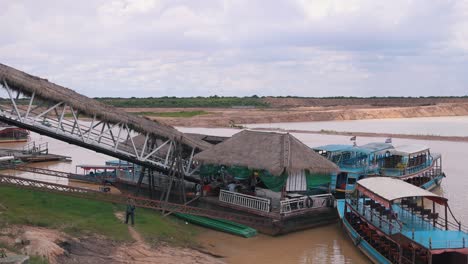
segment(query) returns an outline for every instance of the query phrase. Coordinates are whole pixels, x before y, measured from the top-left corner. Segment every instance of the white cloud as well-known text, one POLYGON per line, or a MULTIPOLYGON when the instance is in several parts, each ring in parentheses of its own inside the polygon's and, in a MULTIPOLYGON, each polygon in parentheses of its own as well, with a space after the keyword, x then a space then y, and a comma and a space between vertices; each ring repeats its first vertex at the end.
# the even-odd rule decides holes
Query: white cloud
POLYGON ((132 0, 62 1, 49 4, 30 0, 29 2, 10 1, 2 4, 0 11, 0 56, 3 62, 65 85, 91 96, 143 96, 252 95, 293 95, 316 96, 355 95, 367 96, 378 95, 396 95, 467 94, 464 85, 468 79, 462 69, 467 68, 468 34, 468 1, 442 0, 402 0, 388 1, 354 0, 341 1, 335 0, 254 1, 242 0, 207 1, 187 0, 170 1, 160 0, 132 0))

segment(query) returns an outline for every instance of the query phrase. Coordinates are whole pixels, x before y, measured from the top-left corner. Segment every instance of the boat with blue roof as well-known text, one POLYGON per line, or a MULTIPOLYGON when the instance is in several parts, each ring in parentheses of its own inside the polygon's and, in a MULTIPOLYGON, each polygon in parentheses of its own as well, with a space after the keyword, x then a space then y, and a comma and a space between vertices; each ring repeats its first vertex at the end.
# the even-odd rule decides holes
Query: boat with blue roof
POLYGON ((447 199, 401 180, 389 177, 371 177, 357 181, 356 190, 353 194, 347 194, 346 199, 337 200, 337 207, 343 228, 354 243, 373 263, 387 263, 410 264, 422 263, 429 264, 445 264, 468 263, 468 246, 467 241, 468 237, 467 228, 456 219, 449 206, 447 199))
POLYGON ((398 178, 425 189, 430 190, 439 185, 445 176, 442 170, 442 158, 440 154, 432 153, 428 147, 420 145, 404 145, 396 147, 389 143, 383 143, 375 142, 359 146, 353 145, 328 145, 312 148, 318 153, 335 163, 340 167, 340 172, 331 181, 331 188, 339 196, 343 197, 344 193, 354 191, 358 180, 371 176, 385 176, 398 178))

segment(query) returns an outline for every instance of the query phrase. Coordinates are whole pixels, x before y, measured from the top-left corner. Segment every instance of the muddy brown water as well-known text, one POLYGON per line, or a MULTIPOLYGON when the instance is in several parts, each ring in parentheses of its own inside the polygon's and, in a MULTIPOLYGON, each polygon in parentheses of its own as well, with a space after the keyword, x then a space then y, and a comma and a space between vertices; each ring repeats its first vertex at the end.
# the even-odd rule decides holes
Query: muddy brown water
MULTIPOLYGON (((338 224, 329 225, 276 237, 262 235, 252 238, 246 239, 215 231, 206 229, 199 235, 198 240, 208 251, 224 256, 227 263, 243 264, 252 263, 262 264, 285 263, 299 264, 308 263, 369 263, 366 257, 357 250, 338 224)), ((443 158, 443 168, 447 176, 440 188, 433 191, 448 198, 451 207, 457 217, 464 223, 468 223, 468 182, 465 170, 464 164, 468 162, 468 143, 415 140, 399 139, 393 139, 393 145, 410 144, 423 144, 429 146, 433 152, 441 153, 443 158)), ((89 164, 102 165, 106 161, 114 158, 78 147, 47 137, 32 133, 30 139, 39 142, 49 142, 49 148, 51 153, 71 156, 73 161, 68 163, 60 162, 54 162, 35 164, 34 166, 69 172, 75 172, 75 166, 81 164, 89 164)), ((294 134, 308 146, 318 146, 328 144, 350 144, 349 137, 341 136, 306 134, 294 134)), ((229 136, 240 131, 233 129, 179 128, 184 132, 201 133, 224 136, 229 136)), ((39 176, 21 172, 8 172, 15 175, 42 180, 46 180, 63 184, 67 184, 67 180, 44 176, 39 176)), ((383 142, 384 138, 358 138, 358 144, 365 144, 371 142, 383 142)), ((24 144, 1 144, 0 148, 21 148, 24 144)))

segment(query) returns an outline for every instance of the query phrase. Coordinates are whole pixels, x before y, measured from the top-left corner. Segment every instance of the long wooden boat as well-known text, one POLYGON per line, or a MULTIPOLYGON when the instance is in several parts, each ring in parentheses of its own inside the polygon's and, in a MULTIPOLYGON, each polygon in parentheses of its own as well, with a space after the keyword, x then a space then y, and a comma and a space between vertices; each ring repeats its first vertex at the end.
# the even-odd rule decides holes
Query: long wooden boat
POLYGON ((442 158, 440 154, 432 153, 427 146, 417 145, 406 145, 395 147, 391 144, 387 143, 379 143, 377 142, 359 146, 347 145, 327 145, 314 148, 315 151, 337 164, 341 171, 336 177, 332 179, 331 186, 340 198, 344 197, 344 193, 349 193, 354 191, 358 180, 371 176, 385 176, 398 178, 427 190, 430 190, 439 185, 446 174, 442 170, 442 158))
POLYGON ((442 263, 449 264, 468 263, 468 235, 467 230, 452 214, 446 198, 442 197, 398 179, 386 177, 370 177, 357 182, 357 190, 355 194, 337 201, 337 207, 343 228, 359 249, 374 263, 417 264, 415 263, 434 264, 442 263))
POLYGON ((216 230, 236 235, 248 238, 252 237, 257 235, 257 231, 254 229, 245 225, 226 220, 210 218, 209 217, 197 216, 188 214, 178 213, 174 213, 174 215, 189 222, 202 226, 216 230))

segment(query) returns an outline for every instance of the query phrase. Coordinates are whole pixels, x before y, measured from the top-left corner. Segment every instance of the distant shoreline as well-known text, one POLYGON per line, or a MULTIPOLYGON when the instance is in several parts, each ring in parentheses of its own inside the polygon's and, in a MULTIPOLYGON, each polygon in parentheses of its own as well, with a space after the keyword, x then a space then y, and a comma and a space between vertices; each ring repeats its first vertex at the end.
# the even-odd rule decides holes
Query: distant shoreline
POLYGON ((408 139, 429 140, 440 141, 463 142, 468 142, 468 136, 448 136, 426 135, 416 135, 406 134, 384 133, 358 132, 332 131, 323 130, 321 131, 297 130, 288 130, 277 128, 250 128, 255 130, 270 131, 277 131, 293 133, 311 134, 332 135, 347 136, 370 137, 396 138, 408 139))

